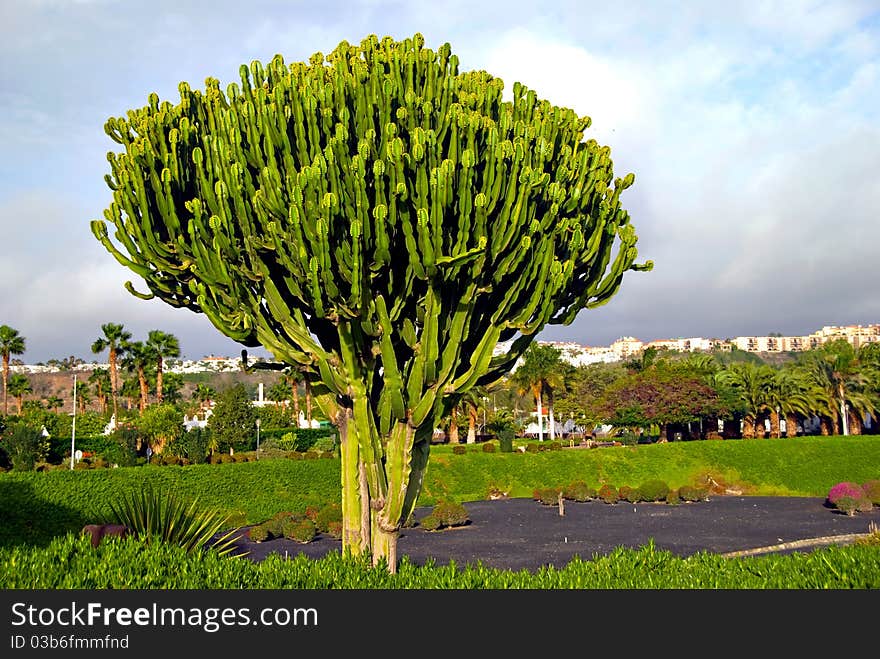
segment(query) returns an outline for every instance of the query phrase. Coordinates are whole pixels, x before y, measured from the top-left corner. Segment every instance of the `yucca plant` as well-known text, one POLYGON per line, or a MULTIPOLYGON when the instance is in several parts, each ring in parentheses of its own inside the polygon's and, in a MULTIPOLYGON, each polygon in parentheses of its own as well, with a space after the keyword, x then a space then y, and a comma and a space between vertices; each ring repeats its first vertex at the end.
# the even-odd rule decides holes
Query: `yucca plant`
POLYGON ((171 492, 162 494, 147 486, 131 495, 121 497, 118 503, 110 503, 113 523, 123 524, 135 535, 140 538, 178 545, 190 552, 208 546, 222 556, 229 554, 235 549, 234 543, 240 536, 236 527, 212 540, 226 528, 229 516, 219 510, 200 508, 197 499, 189 502, 171 492))

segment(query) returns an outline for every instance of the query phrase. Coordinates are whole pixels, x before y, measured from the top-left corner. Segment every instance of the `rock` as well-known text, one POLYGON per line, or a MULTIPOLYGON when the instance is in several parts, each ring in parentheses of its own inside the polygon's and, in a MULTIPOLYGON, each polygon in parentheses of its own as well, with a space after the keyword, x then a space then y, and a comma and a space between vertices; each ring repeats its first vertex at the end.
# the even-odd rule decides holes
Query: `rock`
POLYGON ((107 536, 124 537, 131 535, 130 531, 126 526, 118 524, 91 524, 83 527, 82 534, 91 536, 91 543, 93 547, 97 547, 103 538, 107 536))

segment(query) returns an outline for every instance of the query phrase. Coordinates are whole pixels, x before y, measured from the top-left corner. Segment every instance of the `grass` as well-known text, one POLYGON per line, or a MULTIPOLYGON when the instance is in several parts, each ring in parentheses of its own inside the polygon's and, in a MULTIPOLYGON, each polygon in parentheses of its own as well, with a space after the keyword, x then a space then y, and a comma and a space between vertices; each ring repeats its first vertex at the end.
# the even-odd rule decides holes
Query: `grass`
MULTIPOLYGON (((662 479, 671 487, 704 482, 707 476, 754 495, 825 496, 832 485, 843 480, 862 482, 880 477, 880 436, 812 437, 775 440, 705 441, 588 449, 567 449, 530 454, 483 453, 480 445, 469 446, 466 455, 454 455, 450 446, 433 446, 419 505, 428 506, 446 498, 461 502, 486 499, 492 486, 516 497, 530 497, 534 489, 567 484, 582 479, 595 488, 602 483, 637 486, 649 479, 662 479)), ((148 482, 156 491, 171 491, 183 498, 196 498, 205 506, 219 508, 236 516, 236 524, 258 523, 274 514, 339 500, 339 460, 277 460, 182 467, 141 467, 80 471, 61 471, 0 474, 0 548, 15 545, 45 546, 56 536, 79 531, 85 524, 97 522, 110 516, 110 502, 143 489, 148 482)))

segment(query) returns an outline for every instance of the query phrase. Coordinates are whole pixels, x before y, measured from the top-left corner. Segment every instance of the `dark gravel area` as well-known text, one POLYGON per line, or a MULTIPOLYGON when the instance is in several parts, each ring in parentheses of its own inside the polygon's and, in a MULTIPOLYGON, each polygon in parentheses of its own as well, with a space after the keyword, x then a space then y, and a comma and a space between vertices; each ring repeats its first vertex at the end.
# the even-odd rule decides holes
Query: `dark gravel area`
MULTIPOLYGON (((536 569, 545 565, 562 566, 576 556, 586 559, 607 554, 619 547, 639 548, 653 539, 655 547, 684 557, 701 551, 726 553, 830 536, 868 533, 871 522, 880 526, 880 508, 850 517, 826 506, 823 498, 715 496, 708 501, 670 505, 660 503, 618 504, 611 505, 600 502, 565 502, 562 517, 557 506, 544 506, 531 499, 518 498, 464 502, 471 521, 465 526, 428 533, 417 526, 401 530, 398 546, 399 557, 408 556, 413 563, 421 566, 431 557, 438 564, 448 564, 452 559, 459 566, 480 561, 486 566, 504 569, 536 569)), ((261 560, 274 551, 284 557, 302 553, 316 558, 333 551, 341 551, 341 541, 319 535, 315 541, 304 545, 283 538, 255 544, 244 538, 238 542, 252 560, 261 560)), ((417 521, 430 512, 430 508, 419 508, 414 515, 417 521)), ((818 544, 777 551, 812 551, 818 544)))

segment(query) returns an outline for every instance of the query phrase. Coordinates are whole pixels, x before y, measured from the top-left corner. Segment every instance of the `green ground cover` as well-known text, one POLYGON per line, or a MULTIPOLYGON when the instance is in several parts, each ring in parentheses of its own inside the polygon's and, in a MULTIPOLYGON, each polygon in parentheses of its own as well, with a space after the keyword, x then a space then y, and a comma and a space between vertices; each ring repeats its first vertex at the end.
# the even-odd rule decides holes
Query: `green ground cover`
POLYGON ((812 552, 731 559, 703 552, 683 559, 648 545, 637 550, 618 549, 606 556, 576 558, 561 568, 545 568, 535 572, 498 570, 481 566, 415 566, 404 559, 395 576, 380 566, 372 569, 363 561, 345 560, 338 551, 318 560, 299 556, 286 560, 274 554, 258 564, 243 558, 222 558, 211 552, 187 553, 179 547, 154 543, 147 546, 135 539, 108 539, 94 550, 86 539, 72 534, 54 539, 47 547, 0 548, 0 588, 9 589, 356 589, 827 589, 875 589, 880 587, 880 548, 873 546, 830 547, 812 552))

